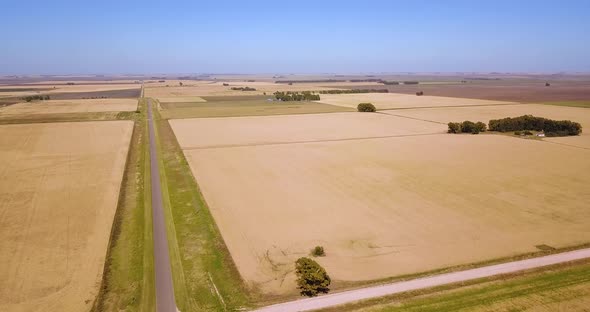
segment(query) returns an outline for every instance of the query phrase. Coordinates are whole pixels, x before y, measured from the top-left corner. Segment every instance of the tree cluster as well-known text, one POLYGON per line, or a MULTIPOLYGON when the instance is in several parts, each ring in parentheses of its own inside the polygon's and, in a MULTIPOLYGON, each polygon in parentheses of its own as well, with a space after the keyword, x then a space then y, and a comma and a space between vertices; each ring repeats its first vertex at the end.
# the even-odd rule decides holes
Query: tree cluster
POLYGON ((419 91, 417 92, 416 93, 417 96, 422 96, 424 94, 423 91, 419 91))
POLYGON ((311 91, 295 92, 289 91, 285 92, 277 91, 278 92, 274 92, 274 95, 277 100, 284 101, 315 101, 320 100, 320 95, 318 94, 313 94, 315 93, 311 91))
POLYGON ((383 81, 381 82, 385 85, 398 85, 401 84, 397 81, 383 81))
POLYGON ((50 96, 48 95, 33 95, 31 96, 26 96, 21 98, 21 100, 23 100, 27 102, 30 102, 36 100, 50 100, 50 96))
POLYGON ((486 124, 482 122, 463 121, 465 122, 452 122, 448 123, 448 133, 467 133, 478 134, 481 132, 485 132, 486 130, 486 124))
POLYGON ((232 87, 231 90, 240 91, 256 91, 256 89, 255 88, 247 87, 232 87))
POLYGON ((297 83, 316 83, 335 82, 347 82, 347 80, 326 79, 325 79, 321 80, 278 80, 274 82, 277 83, 284 83, 288 84, 297 83))
POLYGON ((408 85, 419 84, 419 82, 417 81, 404 81, 404 83, 403 81, 404 85, 408 85))
POLYGON ((321 94, 347 94, 366 93, 387 93, 390 91, 387 89, 343 89, 341 90, 323 90, 318 92, 321 94))
POLYGON ((331 282, 331 279, 323 267, 322 267, 315 261, 306 257, 302 257, 297 260, 295 264, 295 272, 297 276, 297 284, 301 295, 311 297, 316 296, 320 293, 325 293, 329 292, 329 286, 331 282))
POLYGON ((490 131, 508 132, 517 131, 523 131, 527 130, 531 131, 543 131, 546 136, 564 136, 577 135, 582 132, 582 127, 579 123, 568 120, 553 120, 541 117, 537 117, 530 115, 523 115, 523 116, 512 118, 511 117, 489 121, 489 127, 490 131))
POLYGON ((358 112, 375 112, 376 110, 375 106, 371 103, 359 103, 357 107, 358 112))

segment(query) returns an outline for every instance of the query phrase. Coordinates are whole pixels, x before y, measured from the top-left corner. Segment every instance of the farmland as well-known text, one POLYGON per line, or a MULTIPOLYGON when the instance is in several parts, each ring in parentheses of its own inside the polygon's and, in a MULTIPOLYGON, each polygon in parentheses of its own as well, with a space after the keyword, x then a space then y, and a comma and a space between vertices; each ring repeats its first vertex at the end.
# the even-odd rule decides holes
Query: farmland
POLYGON ((36 102, 23 102, 5 107, 0 109, 0 115, 4 116, 8 115, 45 114, 68 113, 104 112, 127 111, 135 111, 137 108, 137 99, 81 99, 79 100, 48 100, 36 102))
POLYGON ((360 94, 322 94, 319 102, 329 104, 354 108, 360 103, 365 102, 369 102, 375 105, 377 109, 391 109, 414 108, 440 107, 459 106, 505 105, 514 103, 507 102, 472 99, 467 99, 432 96, 421 96, 401 94, 391 93, 362 93, 360 94))
POLYGON ((294 291, 293 261, 317 245, 325 246, 327 256, 318 260, 337 281, 363 281, 419 272, 536 251, 536 245, 548 245, 556 248, 584 243, 590 239, 586 230, 590 217, 582 204, 590 199, 583 185, 590 181, 590 164, 585 151, 574 148, 501 136, 450 136, 442 133, 441 124, 402 118, 375 117, 361 123, 365 115, 341 113, 298 116, 254 117, 215 119, 173 120, 172 125, 240 273, 250 284, 270 294, 286 294, 294 291), (569 161, 554 163, 549 168, 543 164, 559 157, 569 161), (350 116, 358 116, 354 127, 350 127, 350 116), (296 124, 306 124, 305 130, 297 130, 296 124), (526 161, 512 155, 527 155, 526 161), (271 134, 262 130, 273 128, 271 134), (478 155, 466 158, 460 155, 478 155))
POLYGON ((112 223, 131 135, 132 123, 128 121, 103 122, 38 124, 4 125, 0 127, 1 144, 0 149, 1 166, 0 195, 2 211, 0 222, 1 251, 0 260, 0 309, 6 311, 22 310, 33 311, 49 310, 70 311, 89 310, 98 292, 112 223))

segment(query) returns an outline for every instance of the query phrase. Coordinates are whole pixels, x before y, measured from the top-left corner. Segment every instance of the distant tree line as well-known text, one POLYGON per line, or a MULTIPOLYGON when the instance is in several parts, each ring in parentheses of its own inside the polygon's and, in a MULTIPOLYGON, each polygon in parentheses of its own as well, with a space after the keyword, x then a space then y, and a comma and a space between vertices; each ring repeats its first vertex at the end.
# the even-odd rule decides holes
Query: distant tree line
POLYGON ((452 122, 448 123, 448 133, 467 133, 478 134, 481 132, 485 132, 486 130, 486 124, 482 122, 462 121, 464 122, 452 122))
POLYGON ((287 84, 298 83, 317 83, 336 82, 347 82, 347 80, 327 79, 323 79, 325 80, 278 80, 274 82, 277 83, 283 83, 287 84))
POLYGON ((380 83, 383 83, 385 85, 398 85, 401 83, 397 81, 383 81, 380 83))
POLYGON ((320 95, 315 93, 311 91, 295 92, 290 91, 284 92, 278 91, 274 93, 274 95, 277 100, 284 101, 315 101, 320 100, 320 95))
POLYGON ((347 94, 366 93, 387 93, 390 91, 387 89, 344 89, 342 90, 323 90, 318 92, 321 94, 347 94))
POLYGON ((524 115, 519 117, 498 119, 489 121, 489 130, 494 131, 505 132, 531 130, 536 131, 543 131, 546 136, 566 136, 577 135, 582 132, 582 127, 580 123, 575 122, 568 120, 553 120, 541 117, 537 117, 530 115, 524 115))
POLYGON ((247 87, 232 87, 231 90, 240 91, 256 91, 256 89, 255 88, 247 87))
POLYGON ((417 81, 404 81, 403 84, 406 85, 419 84, 419 82, 417 81))
POLYGON ((50 96, 48 95, 34 95, 30 96, 22 97, 21 100, 23 100, 27 102, 30 102, 36 100, 50 100, 50 96))

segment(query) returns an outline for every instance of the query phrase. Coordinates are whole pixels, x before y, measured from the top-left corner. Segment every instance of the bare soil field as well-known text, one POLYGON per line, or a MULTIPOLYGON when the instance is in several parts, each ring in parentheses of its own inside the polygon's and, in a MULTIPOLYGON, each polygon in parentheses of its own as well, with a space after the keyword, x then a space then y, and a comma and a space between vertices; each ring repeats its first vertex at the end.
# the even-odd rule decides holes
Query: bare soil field
POLYGON ((97 112, 133 111, 137 109, 137 99, 86 99, 84 100, 52 100, 29 102, 24 102, 4 107, 0 107, 0 116, 13 115, 38 114, 72 113, 97 112))
MULTIPOLYGON (((528 102, 526 103, 557 101, 573 101, 590 100, 590 82, 586 81, 558 81, 548 80, 552 86, 546 87, 544 81, 524 81, 514 80, 502 81, 476 82, 472 82, 461 84, 439 84, 397 85, 376 85, 372 88, 379 89, 387 89, 391 92, 395 93, 414 94, 419 91, 423 91, 424 95, 462 98, 485 99, 485 100, 515 102, 528 102)), ((341 85, 342 88, 354 89, 360 86, 341 85)))
POLYGON ((131 121, 8 125, 0 126, 0 247, 0 311, 86 311, 90 309, 99 290, 108 243, 133 126, 131 121))
POLYGON ((418 109, 396 110, 383 111, 383 113, 423 120, 445 123, 452 122, 458 122, 466 120, 477 121, 481 121, 487 124, 492 119, 496 119, 508 117, 515 117, 529 114, 536 116, 559 120, 570 120, 578 122, 582 124, 583 130, 582 134, 578 136, 567 137, 545 138, 543 140, 562 144, 566 144, 590 149, 590 110, 586 108, 569 107, 533 104, 519 104, 517 105, 485 106, 473 107, 453 107, 418 109))
POLYGON ((429 107, 485 105, 491 105, 514 104, 509 102, 493 101, 473 99, 456 98, 432 96, 422 96, 394 93, 361 93, 357 94, 321 94, 319 103, 323 103, 347 107, 356 108, 359 103, 368 102, 374 104, 377 110, 390 109, 429 107))
POLYGON ((556 248, 584 243, 590 240, 590 212, 586 208, 590 195, 586 187, 590 180, 590 158, 587 150, 535 140, 525 140, 499 135, 465 135, 427 134, 432 131, 441 133, 443 125, 410 119, 389 119, 383 114, 340 113, 336 114, 239 118, 172 120, 171 124, 240 273, 250 285, 267 294, 281 295, 295 292, 293 263, 299 257, 308 255, 315 245, 325 247, 327 257, 317 258, 335 281, 359 281, 379 279, 537 251, 536 246, 545 244, 556 248), (369 136, 382 137, 369 139, 350 139, 369 136))
POLYGON ((352 112, 345 112, 341 113, 268 116, 219 118, 174 119, 169 121, 183 149, 195 149, 217 147, 294 143, 300 142, 363 139, 393 136, 406 136, 442 133, 446 132, 446 125, 418 121, 380 114, 375 114, 352 112))

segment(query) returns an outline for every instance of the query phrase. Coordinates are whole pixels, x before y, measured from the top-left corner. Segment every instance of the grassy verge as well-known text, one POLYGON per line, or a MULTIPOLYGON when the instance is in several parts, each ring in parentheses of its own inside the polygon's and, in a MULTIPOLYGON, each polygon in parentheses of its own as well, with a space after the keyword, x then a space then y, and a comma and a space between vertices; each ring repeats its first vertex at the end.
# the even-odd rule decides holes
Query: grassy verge
POLYGON ((347 305, 321 311, 381 311, 385 312, 410 311, 511 311, 538 310, 547 311, 582 311, 590 302, 590 261, 585 260, 577 263, 563 264, 550 267, 512 275, 507 275, 497 278, 484 279, 473 282, 440 287, 427 290, 411 292, 347 305))
POLYGON ((154 114, 159 145, 163 199, 168 230, 168 236, 172 270, 177 306, 182 312, 191 311, 211 310, 218 311, 229 311, 238 310, 249 306, 252 299, 240 277, 207 206, 192 175, 191 171, 173 132, 167 120, 161 119, 158 112, 154 109, 154 114))
POLYGON ((545 102, 541 104, 549 105, 562 106, 575 107, 590 108, 590 101, 559 101, 555 102, 545 102))
POLYGON ((97 121, 118 120, 133 120, 137 118, 139 114, 134 111, 126 111, 124 112, 105 112, 71 113, 45 114, 10 115, 0 115, 0 124, 9 124, 32 123, 42 123, 65 122, 97 121))
POLYGON ((92 311, 155 311, 153 263, 153 252, 150 197, 147 133, 147 129, 145 105, 140 101, 140 113, 135 123, 124 175, 119 196, 118 205, 113 224, 100 292, 92 311))

